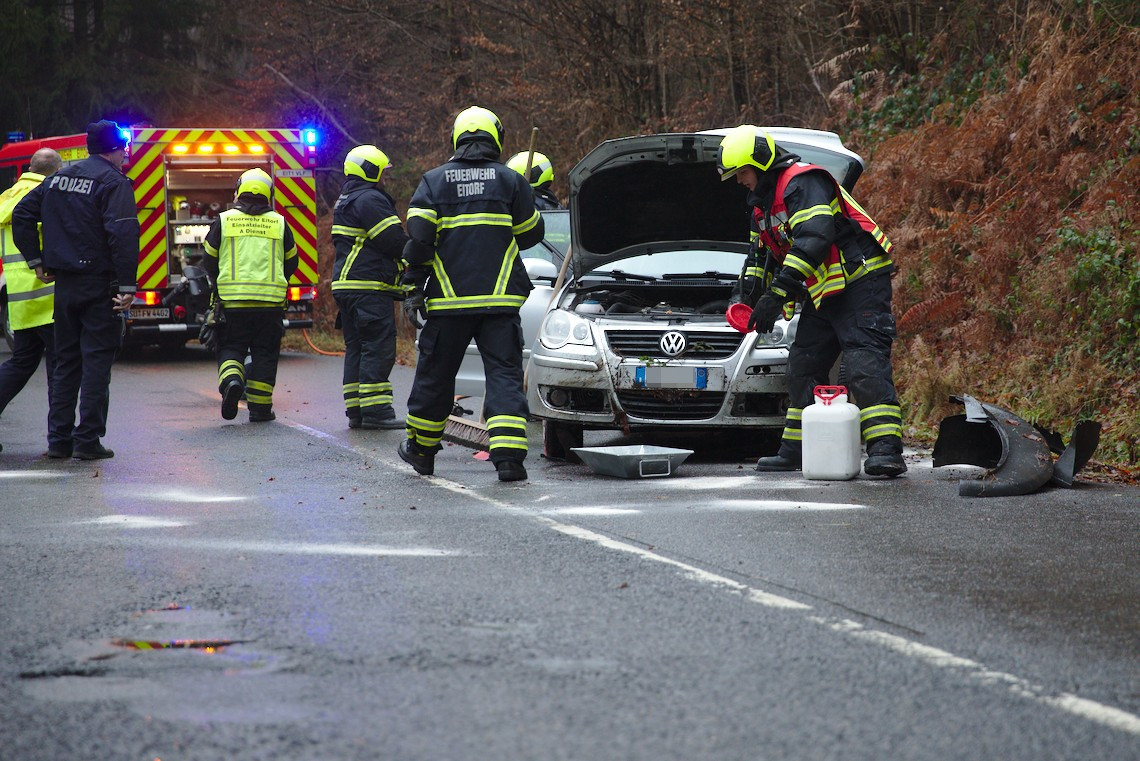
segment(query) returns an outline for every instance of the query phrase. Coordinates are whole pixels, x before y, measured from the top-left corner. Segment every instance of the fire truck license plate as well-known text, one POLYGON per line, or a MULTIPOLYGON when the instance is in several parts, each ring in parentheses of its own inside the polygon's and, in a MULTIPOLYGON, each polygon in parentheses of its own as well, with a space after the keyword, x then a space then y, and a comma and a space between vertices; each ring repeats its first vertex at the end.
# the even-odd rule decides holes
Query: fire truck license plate
POLYGON ((130 313, 131 317, 135 319, 143 319, 147 320, 160 319, 165 319, 170 317, 170 308, 131 308, 130 313))

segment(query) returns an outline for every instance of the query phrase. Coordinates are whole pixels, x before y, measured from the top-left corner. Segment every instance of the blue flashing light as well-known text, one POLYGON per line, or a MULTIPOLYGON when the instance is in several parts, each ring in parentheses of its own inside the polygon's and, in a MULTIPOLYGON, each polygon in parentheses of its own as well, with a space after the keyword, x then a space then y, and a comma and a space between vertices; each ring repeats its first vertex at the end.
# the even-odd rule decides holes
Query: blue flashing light
POLYGON ((306 145, 311 146, 315 146, 318 141, 318 132, 314 129, 305 129, 303 132, 303 139, 306 145))
POLYGON ((130 129, 122 128, 121 127, 120 132, 122 137, 125 142, 129 145, 131 142, 132 137, 130 129))

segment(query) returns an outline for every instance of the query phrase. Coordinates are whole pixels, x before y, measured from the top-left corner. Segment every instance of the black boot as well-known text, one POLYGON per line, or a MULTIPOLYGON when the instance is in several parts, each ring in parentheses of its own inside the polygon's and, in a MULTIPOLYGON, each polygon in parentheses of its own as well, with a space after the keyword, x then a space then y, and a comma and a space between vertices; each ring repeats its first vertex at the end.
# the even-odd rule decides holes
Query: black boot
POLYGON ((405 428, 405 421, 397 417, 391 405, 379 405, 363 413, 360 428, 372 430, 378 429, 393 430, 405 428))
POLYGON ((230 379, 222 391, 221 414, 224 420, 231 420, 235 419, 238 409, 238 403, 244 393, 243 386, 241 382, 235 379, 230 379))
POLYGON ((870 476, 879 476, 896 477, 906 472, 907 467, 903 458, 901 440, 896 437, 887 437, 875 441, 868 446, 868 455, 864 465, 864 472, 870 476))
POLYGON ((506 461, 496 463, 498 479, 505 482, 526 480, 528 476, 527 472, 522 462, 506 461))
POLYGON ((754 469, 761 472, 793 472, 801 470, 801 461, 778 454, 772 456, 760 457, 754 469))
POLYGON ((397 452, 401 459, 413 467, 416 472, 421 475, 432 475, 434 471, 434 458, 436 450, 425 448, 409 440, 404 440, 398 446, 397 452))

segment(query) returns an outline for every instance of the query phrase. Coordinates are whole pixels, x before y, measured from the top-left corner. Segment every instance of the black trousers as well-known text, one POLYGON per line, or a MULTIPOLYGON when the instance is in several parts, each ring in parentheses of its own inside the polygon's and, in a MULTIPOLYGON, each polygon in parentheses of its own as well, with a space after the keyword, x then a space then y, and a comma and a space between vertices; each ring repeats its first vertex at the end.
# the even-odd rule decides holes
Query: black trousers
POLYGON ((48 448, 65 451, 94 449, 106 432, 111 371, 125 332, 125 320, 113 310, 110 275, 93 275, 59 272, 55 284, 54 333, 56 362, 49 405, 48 448), (78 401, 79 421, 76 425, 76 406, 78 401))
POLYGON ((49 406, 52 394, 51 380, 55 369, 54 332, 54 324, 48 324, 14 331, 14 344, 11 358, 0 366, 0 414, 19 393, 34 374, 42 358, 46 358, 49 406))
POLYGON ((230 308, 225 310, 225 321, 220 335, 218 352, 219 392, 232 379, 238 380, 245 390, 247 406, 250 411, 270 411, 283 333, 284 308, 256 308, 252 309, 230 308), (247 373, 245 363, 247 355, 252 359, 247 373))
POLYGON ((485 374, 484 410, 490 439, 490 458, 493 463, 504 461, 522 462, 527 455, 526 428, 528 408, 523 386, 523 337, 519 313, 508 313, 438 316, 430 315, 420 335, 418 360, 415 378, 408 402, 407 426, 409 438, 425 448, 438 445, 448 416, 454 405, 455 378, 469 342, 474 338, 482 356, 485 374))
POLYGON ((342 386, 347 415, 353 418, 366 416, 384 406, 391 407, 393 400, 392 389, 389 376, 395 362, 397 339, 392 296, 379 292, 342 292, 333 293, 340 311, 345 347, 342 386))
POLYGON ((829 372, 842 351, 847 383, 853 401, 861 409, 860 426, 869 454, 901 453, 901 413, 893 379, 891 352, 896 330, 891 308, 891 284, 886 273, 867 276, 847 285, 844 291, 823 301, 819 310, 808 300, 800 314, 797 333, 789 352, 788 370, 789 408, 779 454, 790 459, 800 460, 802 451, 801 418, 803 408, 812 403, 816 385, 830 385, 829 372))

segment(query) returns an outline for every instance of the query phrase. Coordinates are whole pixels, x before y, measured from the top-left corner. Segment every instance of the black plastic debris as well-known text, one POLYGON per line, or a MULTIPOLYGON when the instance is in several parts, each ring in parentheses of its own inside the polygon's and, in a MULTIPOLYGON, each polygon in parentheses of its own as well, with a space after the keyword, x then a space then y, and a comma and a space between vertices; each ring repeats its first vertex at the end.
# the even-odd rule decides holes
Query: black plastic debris
POLYGON ((954 464, 970 464, 988 469, 979 479, 966 479, 959 483, 959 496, 1014 496, 1033 492, 1049 482, 1053 474, 1053 461, 1047 441, 1033 426, 1007 410, 981 402, 968 395, 950 397, 951 401, 963 404, 966 410, 965 414, 946 417, 941 421, 933 455, 933 465, 937 467, 954 464))

